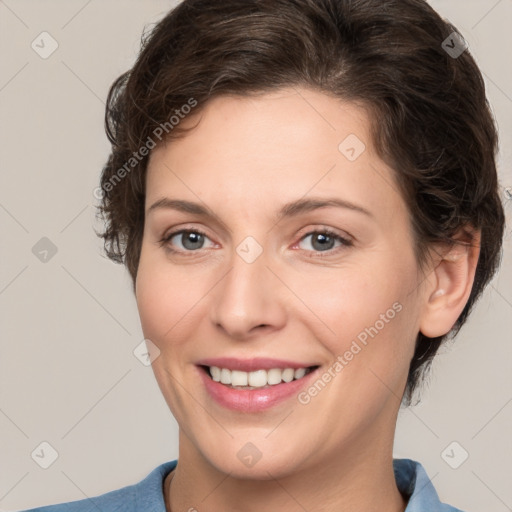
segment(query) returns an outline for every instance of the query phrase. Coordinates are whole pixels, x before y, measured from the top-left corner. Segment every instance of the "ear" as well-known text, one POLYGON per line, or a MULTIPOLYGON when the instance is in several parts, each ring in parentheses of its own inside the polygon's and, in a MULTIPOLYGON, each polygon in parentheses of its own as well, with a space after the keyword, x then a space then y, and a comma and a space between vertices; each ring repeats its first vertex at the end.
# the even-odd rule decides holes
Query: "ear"
POLYGON ((450 331, 464 308, 469 298, 473 284, 480 251, 481 232, 470 227, 466 227, 455 234, 452 238, 455 243, 448 245, 437 245, 433 251, 433 264, 426 288, 426 299, 420 320, 420 331, 426 336, 431 338, 445 335, 450 331))

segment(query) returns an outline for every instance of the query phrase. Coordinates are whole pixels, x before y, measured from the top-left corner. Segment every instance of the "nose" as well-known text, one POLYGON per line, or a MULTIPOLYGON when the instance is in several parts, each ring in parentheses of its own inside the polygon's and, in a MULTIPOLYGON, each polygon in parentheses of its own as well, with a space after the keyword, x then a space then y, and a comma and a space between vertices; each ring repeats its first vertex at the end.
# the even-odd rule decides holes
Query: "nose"
POLYGON ((281 280, 277 278, 275 270, 271 270, 268 265, 269 261, 264 252, 252 263, 247 262, 234 251, 230 268, 215 288, 215 292, 212 296, 212 305, 210 309, 210 318, 215 327, 223 331, 225 335, 237 340, 249 340, 266 332, 270 333, 282 328, 286 322, 286 293, 285 288, 281 280))

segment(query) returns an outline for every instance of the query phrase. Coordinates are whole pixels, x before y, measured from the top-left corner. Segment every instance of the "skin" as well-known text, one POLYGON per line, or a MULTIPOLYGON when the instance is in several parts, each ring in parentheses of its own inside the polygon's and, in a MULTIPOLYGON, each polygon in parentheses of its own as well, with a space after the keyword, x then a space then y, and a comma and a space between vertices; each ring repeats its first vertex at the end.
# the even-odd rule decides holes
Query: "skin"
POLYGON ((396 512, 405 510, 406 502, 396 487, 392 466, 392 449, 396 420, 418 331, 434 336, 447 333, 464 307, 470 292, 479 250, 473 247, 435 248, 431 267, 420 269, 415 258, 409 214, 390 169, 375 153, 369 133, 371 120, 361 107, 312 90, 290 88, 252 97, 219 97, 209 102, 203 110, 181 122, 195 128, 182 138, 154 148, 148 165, 145 226, 136 285, 136 297, 144 335, 161 350, 152 365, 159 387, 180 427, 178 468, 164 480, 167 510, 232 511, 333 511, 346 510, 396 512), (320 373, 329 369, 366 327, 373 326, 397 301, 403 308, 306 406, 294 398, 260 413, 241 413, 224 408, 210 398, 198 376, 197 361, 209 357, 273 357, 320 365, 320 373), (275 216, 284 203, 312 197, 344 199, 369 211, 369 215, 348 208, 326 207, 276 221, 275 216), (152 204, 165 197, 195 202, 207 207, 213 215, 205 217, 168 208, 149 209, 152 204), (203 247, 193 249, 180 234, 162 245, 163 236, 181 229, 198 229, 206 234, 203 247), (355 134, 367 147, 355 161, 349 161, 337 147, 350 134, 355 134), (255 238, 263 252, 252 264, 238 256, 236 247, 248 236, 255 238), (352 242, 350 246, 337 241, 323 252, 313 232, 327 228, 352 242), (248 441, 256 446, 262 457, 253 467, 245 467, 236 454, 248 441))

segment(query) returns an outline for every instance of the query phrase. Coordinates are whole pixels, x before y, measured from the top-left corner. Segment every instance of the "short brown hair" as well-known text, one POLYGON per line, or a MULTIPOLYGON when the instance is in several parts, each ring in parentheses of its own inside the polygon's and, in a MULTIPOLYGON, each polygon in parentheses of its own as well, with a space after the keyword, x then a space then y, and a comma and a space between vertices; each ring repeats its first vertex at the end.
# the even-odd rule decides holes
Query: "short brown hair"
MULTIPOLYGON (((467 49, 459 55, 450 54, 442 41, 449 41, 450 49, 464 42, 456 28, 441 18, 424 0, 185 0, 169 13, 143 38, 141 51, 133 68, 116 79, 109 92, 106 111, 106 130, 113 149, 101 175, 102 197, 98 212, 105 222, 104 243, 107 256, 116 262, 125 264, 135 284, 143 234, 147 156, 140 157, 139 151, 164 125, 166 140, 184 135, 181 125, 169 121, 171 115, 194 100, 196 113, 212 98, 227 94, 246 95, 268 92, 287 86, 306 86, 341 99, 364 104, 372 113, 372 134, 378 155, 396 171, 397 179, 409 209, 415 236, 415 246, 420 262, 433 242, 450 241, 457 230, 469 225, 481 231, 481 250, 470 298, 449 335, 458 333, 475 301, 498 268, 504 227, 504 214, 499 195, 496 167, 497 133, 487 100, 481 73, 467 49)), ((428 338, 419 332, 404 395, 405 403, 410 404, 415 388, 446 336, 428 338)))

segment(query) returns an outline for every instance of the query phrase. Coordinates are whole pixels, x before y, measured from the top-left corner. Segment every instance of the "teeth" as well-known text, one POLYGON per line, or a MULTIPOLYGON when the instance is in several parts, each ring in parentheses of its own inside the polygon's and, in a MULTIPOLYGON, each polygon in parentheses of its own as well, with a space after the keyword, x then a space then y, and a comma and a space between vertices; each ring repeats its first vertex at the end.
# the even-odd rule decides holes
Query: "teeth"
MULTIPOLYGON (((266 385, 267 385, 267 371, 265 370, 259 370, 248 373, 245 374, 248 375, 248 380, 249 386, 254 387, 262 387, 266 385)), ((244 373, 246 372, 242 372, 240 373, 244 373)))
POLYGON ((221 372, 220 368, 212 366, 211 368, 210 366, 210 373, 213 380, 217 382, 220 382, 221 376, 221 372))
POLYGON ((231 371, 227 369, 222 369, 221 372, 220 378, 220 382, 223 384, 231 384, 231 371))
POLYGON ((267 371, 267 381, 269 385, 273 385, 278 384, 281 382, 282 376, 282 370, 278 369, 271 369, 267 371))
POLYGON ((286 383, 293 381, 295 379, 299 379, 305 376, 307 372, 306 368, 293 369, 291 368, 281 369, 277 368, 266 370, 258 370, 250 372, 246 372, 237 370, 233 370, 211 366, 209 368, 211 379, 217 382, 235 387, 256 388, 279 384, 284 381, 286 383))
POLYGON ((304 368, 299 368, 294 371, 294 377, 295 379, 299 379, 305 376, 306 372, 306 369, 304 368))
POLYGON ((294 370, 290 368, 286 368, 282 373, 282 378, 284 382, 291 382, 294 378, 294 370))
MULTIPOLYGON (((234 386, 247 386, 248 384, 248 375, 246 372, 240 371, 232 371, 231 374, 231 384, 234 386)), ((230 370, 225 370, 228 371, 230 370)))

